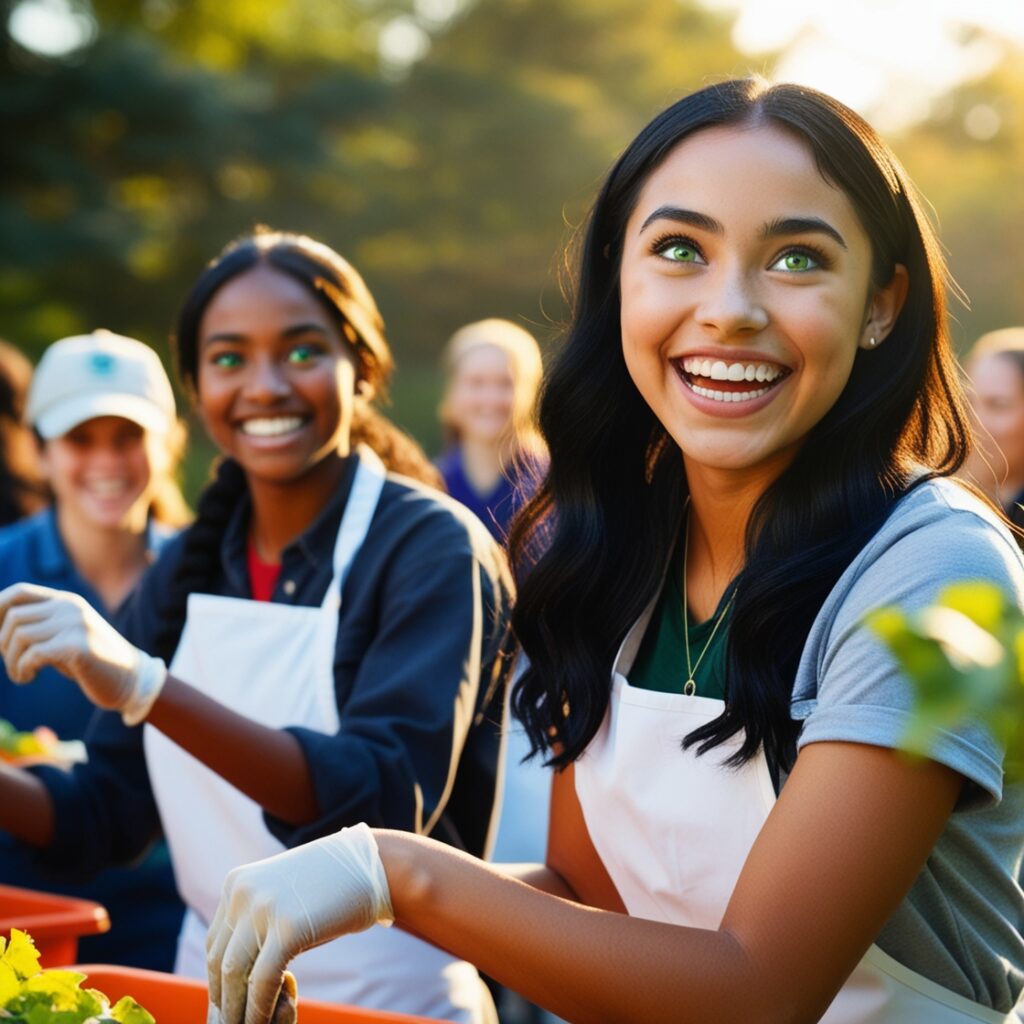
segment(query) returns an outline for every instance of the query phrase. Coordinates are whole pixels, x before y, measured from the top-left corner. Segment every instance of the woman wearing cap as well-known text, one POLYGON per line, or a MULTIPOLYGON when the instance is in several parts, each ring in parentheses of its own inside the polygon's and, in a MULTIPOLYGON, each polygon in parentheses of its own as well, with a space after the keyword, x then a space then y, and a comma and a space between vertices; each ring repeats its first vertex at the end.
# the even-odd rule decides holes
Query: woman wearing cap
MULTIPOLYGON (((54 496, 54 505, 0 532, 0 585, 24 581, 73 592, 106 617, 111 617, 137 583, 161 546, 187 519, 187 509, 174 479, 184 440, 168 378, 156 353, 141 342, 101 331, 58 341, 46 350, 30 386, 26 420, 37 436, 41 468, 54 496)), ((97 900, 110 911, 111 932, 82 940, 82 959, 169 970, 182 913, 165 844, 159 842, 140 865, 129 869, 111 868, 84 885, 54 878, 34 866, 25 849, 0 832, 0 882, 97 900)), ((53 668, 42 669, 34 687, 15 686, 0 666, 0 716, 22 731, 47 726, 62 739, 82 739, 96 709, 74 682, 53 668)))
MULTIPOLYGON (((198 504, 196 524, 170 543, 118 622, 129 642, 63 595, 20 587, 0 592, 0 646, 12 677, 27 682, 42 663, 67 665, 92 701, 117 711, 94 730, 89 761, 70 777, 38 771, 0 779, 0 824, 42 849, 46 860, 97 866, 112 856, 130 856, 160 820, 168 838, 179 889, 188 907, 177 951, 178 973, 206 976, 205 936, 226 874, 235 866, 364 820, 427 835, 477 855, 486 854, 496 791, 510 583, 501 551, 469 511, 410 476, 436 481, 436 472, 412 443, 369 405, 386 385, 392 363, 376 304, 357 272, 334 251, 302 236, 261 232, 228 248, 204 270, 183 304, 176 333, 177 361, 207 430, 225 456, 198 504)), ((309 952, 295 966, 305 996, 480 1024, 494 1011, 474 967, 398 929, 380 929, 309 952)))

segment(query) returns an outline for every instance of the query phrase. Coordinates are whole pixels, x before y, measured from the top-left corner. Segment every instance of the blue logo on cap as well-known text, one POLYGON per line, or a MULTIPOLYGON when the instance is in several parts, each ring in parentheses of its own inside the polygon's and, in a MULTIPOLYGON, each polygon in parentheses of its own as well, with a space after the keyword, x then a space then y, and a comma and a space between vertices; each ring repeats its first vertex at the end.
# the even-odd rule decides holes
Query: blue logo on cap
POLYGON ((107 353, 95 353, 90 356, 89 365, 90 369, 98 376, 107 376, 114 372, 115 366, 115 358, 111 355, 107 353))

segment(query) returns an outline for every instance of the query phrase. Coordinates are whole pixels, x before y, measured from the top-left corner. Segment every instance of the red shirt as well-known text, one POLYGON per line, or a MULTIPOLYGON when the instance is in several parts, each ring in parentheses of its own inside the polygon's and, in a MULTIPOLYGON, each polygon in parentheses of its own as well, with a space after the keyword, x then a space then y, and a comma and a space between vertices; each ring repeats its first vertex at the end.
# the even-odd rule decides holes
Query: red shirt
POLYGON ((270 601, 282 568, 280 563, 268 563, 261 560, 251 540, 247 544, 247 562, 251 593, 254 600, 266 602, 270 601))

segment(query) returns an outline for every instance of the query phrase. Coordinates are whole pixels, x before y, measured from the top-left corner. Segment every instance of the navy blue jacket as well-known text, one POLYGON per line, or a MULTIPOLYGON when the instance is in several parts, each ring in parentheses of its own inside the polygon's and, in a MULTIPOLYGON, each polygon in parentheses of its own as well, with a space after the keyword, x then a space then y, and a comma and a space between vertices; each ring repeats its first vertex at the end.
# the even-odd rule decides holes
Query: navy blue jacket
MULTIPOLYGON (((146 858, 132 868, 109 868, 85 882, 70 879, 82 873, 71 859, 60 878, 35 867, 27 850, 8 835, 0 832, 0 883, 95 900, 106 907, 113 923, 109 933, 81 940, 78 958, 83 962, 104 962, 169 971, 172 966, 183 909, 176 890, 166 845, 161 839, 145 854, 145 844, 136 852, 146 858)), ((0 589, 16 582, 30 582, 77 593, 102 612, 103 602, 76 570, 59 535, 54 511, 49 509, 0 530, 0 589)), ((61 739, 83 739, 96 710, 75 683, 52 669, 43 669, 32 684, 20 686, 11 683, 0 660, 0 716, 24 731, 43 725, 51 727, 61 739)), ((154 536, 154 548, 167 536, 154 536)))
MULTIPOLYGON (((320 813, 316 820, 297 828, 265 814, 268 829, 286 845, 294 846, 362 820, 372 825, 420 832, 435 818, 430 835, 477 855, 486 851, 495 803, 504 688, 511 665, 507 624, 511 594, 503 556, 481 523, 465 509, 436 491, 404 478, 389 475, 365 541, 354 559, 345 582, 335 654, 335 686, 341 726, 335 735, 293 727, 310 764, 320 813)), ((145 766, 140 729, 125 728, 118 715, 99 714, 89 738, 90 762, 70 774, 35 768, 55 799, 58 827, 53 845, 38 858, 54 865, 76 860, 90 868, 136 856, 158 827, 158 816, 145 766)), ((331 577, 335 537, 353 479, 357 456, 352 457, 338 492, 307 531, 286 549, 272 601, 307 606, 320 605, 331 577)), ((152 651, 159 628, 159 600, 182 557, 184 534, 170 542, 117 621, 133 644, 152 651)), ((246 556, 250 508, 247 498, 235 511, 222 543, 215 594, 250 598, 246 556)))

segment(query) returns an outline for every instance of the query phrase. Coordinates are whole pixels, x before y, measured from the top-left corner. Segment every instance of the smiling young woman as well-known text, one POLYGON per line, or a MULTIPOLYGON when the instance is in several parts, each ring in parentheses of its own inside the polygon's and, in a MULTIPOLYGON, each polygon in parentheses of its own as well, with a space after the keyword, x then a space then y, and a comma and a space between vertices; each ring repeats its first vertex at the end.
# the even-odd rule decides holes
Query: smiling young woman
MULTIPOLYGON (((74 592, 105 617, 112 618, 156 557, 190 516, 175 479, 184 446, 184 428, 178 420, 170 382, 157 354, 142 342, 101 330, 56 341, 45 350, 28 389, 25 420, 35 442, 37 459, 54 499, 51 506, 0 531, 0 589, 22 581, 74 592)), ((94 900, 106 907, 113 923, 109 933, 84 939, 79 950, 85 960, 164 970, 171 967, 183 911, 164 842, 156 843, 145 858, 131 866, 106 870, 89 880, 56 876, 33 863, 30 853, 9 836, 0 834, 0 882, 94 900)), ((0 667, 0 716, 25 732, 45 725, 64 740, 82 740, 94 719, 95 707, 72 680, 53 668, 43 669, 32 688, 17 686, 0 667)))
POLYGON ((227 1024, 260 1024, 289 956, 322 939, 390 919, 471 960, 506 985, 573 1021, 955 1024, 1010 1021, 1024 982, 1019 866, 1024 849, 1024 795, 1002 781, 1003 750, 978 722, 944 733, 926 760, 909 761, 897 750, 912 711, 912 694, 892 659, 862 626, 865 613, 881 604, 924 605, 952 580, 985 577, 1022 602, 1024 561, 996 511, 946 477, 962 465, 969 439, 946 323, 941 251, 903 169, 868 124, 833 99, 806 88, 745 80, 708 87, 658 115, 625 150, 600 191, 583 241, 573 325, 544 389, 539 420, 552 457, 546 482, 512 529, 512 557, 524 571, 513 621, 529 662, 512 696, 535 748, 555 766, 547 865, 503 871, 419 837, 354 828, 231 874, 209 937, 211 996, 227 1024), (331 858, 310 884, 294 881, 331 858))
MULTIPOLYGON (((502 553, 475 517, 429 486, 438 476, 415 445, 369 406, 384 391, 393 365, 375 302, 357 272, 334 251, 303 236, 262 232, 232 245, 201 274, 182 307, 175 339, 178 367, 208 432, 223 453, 216 478, 200 498, 195 525, 170 544, 118 619, 119 635, 65 593, 13 586, 0 594, 0 647, 12 678, 25 683, 44 665, 65 670, 95 704, 121 712, 101 716, 92 730, 88 762, 71 774, 41 771, 0 774, 0 825, 38 848, 38 861, 85 872, 136 854, 163 824, 186 913, 177 948, 177 972, 204 975, 206 931, 228 870, 358 822, 421 832, 482 856, 487 850, 496 794, 504 681, 510 668, 507 626, 510 584, 502 553)), ((484 1024, 494 1012, 475 968, 401 930, 377 928, 352 941, 306 953, 295 972, 307 997, 484 1024)))

